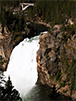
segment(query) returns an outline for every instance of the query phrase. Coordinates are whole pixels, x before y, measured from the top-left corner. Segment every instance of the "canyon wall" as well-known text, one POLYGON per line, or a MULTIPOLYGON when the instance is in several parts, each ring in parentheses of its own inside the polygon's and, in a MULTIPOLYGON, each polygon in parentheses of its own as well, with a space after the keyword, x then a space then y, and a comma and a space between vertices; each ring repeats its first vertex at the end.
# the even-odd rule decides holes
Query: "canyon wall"
MULTIPOLYGON (((76 98, 76 87, 75 83, 76 77, 75 72, 76 74, 76 33, 72 31, 72 25, 70 25, 70 33, 68 30, 68 26, 66 25, 63 27, 67 30, 64 30, 62 25, 56 25, 52 28, 50 27, 49 31, 45 33, 41 33, 39 39, 40 48, 39 49, 37 53, 37 63, 38 77, 38 82, 44 85, 46 84, 52 87, 55 85, 57 92, 61 92, 60 93, 65 95, 70 96, 73 98, 76 98)), ((13 34, 9 31, 7 27, 5 26, 3 27, 0 23, 0 69, 4 69, 4 71, 7 67, 7 66, 9 59, 11 53, 13 48, 22 40, 23 40, 26 35, 22 33, 20 37, 18 33, 13 34)))
MULTIPOLYGON (((76 87, 75 82, 76 76, 74 71, 76 71, 76 34, 72 32, 73 33, 69 33, 66 29, 66 31, 64 31, 62 25, 55 25, 54 27, 49 30, 49 32, 45 33, 41 33, 39 39, 39 41, 40 47, 37 53, 37 68, 39 77, 38 82, 43 84, 44 85, 46 84, 50 86, 51 87, 53 87, 55 85, 57 92, 61 92, 60 93, 65 95, 70 96, 73 98, 76 98, 75 95, 76 97, 76 91, 75 93, 76 87)), ((67 28, 66 24, 65 27, 66 28, 67 28)))

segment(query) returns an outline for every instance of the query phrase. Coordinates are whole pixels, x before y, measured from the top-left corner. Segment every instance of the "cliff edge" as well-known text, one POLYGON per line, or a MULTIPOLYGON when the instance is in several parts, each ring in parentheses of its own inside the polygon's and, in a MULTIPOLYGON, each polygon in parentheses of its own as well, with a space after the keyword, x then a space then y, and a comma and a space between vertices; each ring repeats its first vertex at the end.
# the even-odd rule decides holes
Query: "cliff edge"
POLYGON ((44 85, 46 84, 50 86, 51 87, 53 87, 55 85, 57 92, 58 94, 58 92, 62 94, 67 96, 71 96, 72 98, 76 99, 76 74, 75 76, 76 70, 76 35, 74 31, 72 30, 73 26, 71 25, 65 25, 64 27, 61 25, 55 25, 54 27, 50 29, 47 33, 41 33, 39 38, 40 42, 39 40, 40 47, 37 53, 37 68, 39 77, 38 82, 44 85), (71 29, 68 31, 69 26, 71 29))

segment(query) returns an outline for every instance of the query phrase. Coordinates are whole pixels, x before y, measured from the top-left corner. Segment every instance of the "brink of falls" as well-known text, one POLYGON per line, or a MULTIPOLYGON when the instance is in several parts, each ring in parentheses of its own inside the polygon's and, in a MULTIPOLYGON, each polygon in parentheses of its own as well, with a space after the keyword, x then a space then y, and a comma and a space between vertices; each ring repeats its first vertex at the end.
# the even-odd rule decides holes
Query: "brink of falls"
POLYGON ((34 87, 38 77, 37 70, 36 54, 36 53, 39 48, 39 36, 35 36, 35 37, 29 39, 27 38, 23 40, 23 41, 18 44, 20 45, 18 45, 13 49, 10 59, 7 70, 5 73, 5 74, 7 77, 10 76, 13 86, 19 91, 21 95, 26 95, 27 93, 28 92, 34 87))

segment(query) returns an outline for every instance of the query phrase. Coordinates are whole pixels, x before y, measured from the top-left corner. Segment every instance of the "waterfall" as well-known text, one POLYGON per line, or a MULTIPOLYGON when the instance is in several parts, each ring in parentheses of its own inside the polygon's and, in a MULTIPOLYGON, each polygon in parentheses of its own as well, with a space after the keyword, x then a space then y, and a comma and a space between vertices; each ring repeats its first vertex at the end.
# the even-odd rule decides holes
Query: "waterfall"
POLYGON ((21 42, 14 48, 10 57, 10 59, 7 70, 5 73, 5 74, 7 77, 10 76, 12 83, 14 87, 15 88, 19 91, 22 96, 22 94, 26 95, 27 93, 28 92, 34 87, 38 77, 37 70, 36 54, 36 53, 39 48, 39 36, 35 36, 35 37, 29 39, 27 38, 25 39, 21 42))

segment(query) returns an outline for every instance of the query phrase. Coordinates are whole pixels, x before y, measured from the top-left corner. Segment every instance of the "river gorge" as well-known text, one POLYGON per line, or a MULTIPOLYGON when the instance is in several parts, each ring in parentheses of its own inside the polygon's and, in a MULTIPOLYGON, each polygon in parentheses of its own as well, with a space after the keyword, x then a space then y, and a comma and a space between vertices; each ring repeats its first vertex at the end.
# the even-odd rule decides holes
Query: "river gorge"
MULTIPOLYGON (((53 50, 50 49, 53 47, 54 47, 54 45, 53 41, 55 36, 51 34, 51 38, 49 33, 47 27, 46 27, 42 25, 35 25, 37 26, 36 29, 38 30, 35 30, 37 35, 33 36, 30 38, 26 38, 22 41, 16 46, 15 46, 13 50, 7 67, 7 71, 5 73, 6 76, 9 76, 10 74, 10 78, 14 87, 14 88, 18 90, 23 101, 36 101, 45 100, 49 101, 56 100, 68 100, 71 98, 69 97, 63 96, 63 95, 58 92, 57 94, 57 92, 55 86, 54 88, 54 83, 56 86, 56 83, 52 82, 50 78, 49 72, 51 67, 49 65, 49 69, 46 69, 48 63, 44 61, 50 60, 53 63, 55 60, 55 54, 53 50), (50 52, 52 52, 53 56, 53 58, 51 57, 50 59, 46 54, 50 52), (43 63, 46 63, 44 66, 43 63), (53 39, 51 39, 52 38, 52 35, 53 37, 53 39), (50 41, 49 42, 49 37, 50 39, 50 41), (41 65, 41 66, 39 65, 40 63, 41 65), (44 57, 45 59, 42 58, 44 57), (43 38, 43 42, 42 40, 43 38), (41 43, 42 42, 44 43, 41 43)), ((53 31, 54 31, 53 34, 56 34, 55 31, 57 32, 61 30, 54 28, 53 31)), ((53 70, 55 71, 53 75, 57 72, 57 69, 53 70)), ((31 33, 33 33, 32 30, 31 28, 30 32, 31 33)), ((58 43, 56 47, 58 47, 59 44, 58 43)), ((57 37, 62 37, 58 34, 59 36, 57 37)), ((51 73, 53 73, 52 70, 51 73)), ((27 26, 29 27, 31 26, 27 26)))
POLYGON ((55 1, 51 0, 31 0, 1 0, 0 5, 0 58, 0 101, 51 101, 58 100, 62 101, 66 100, 71 101, 75 101, 76 99, 76 18, 75 11, 76 3, 74 0, 70 0, 66 1, 64 0, 60 1, 56 0, 55 1))

